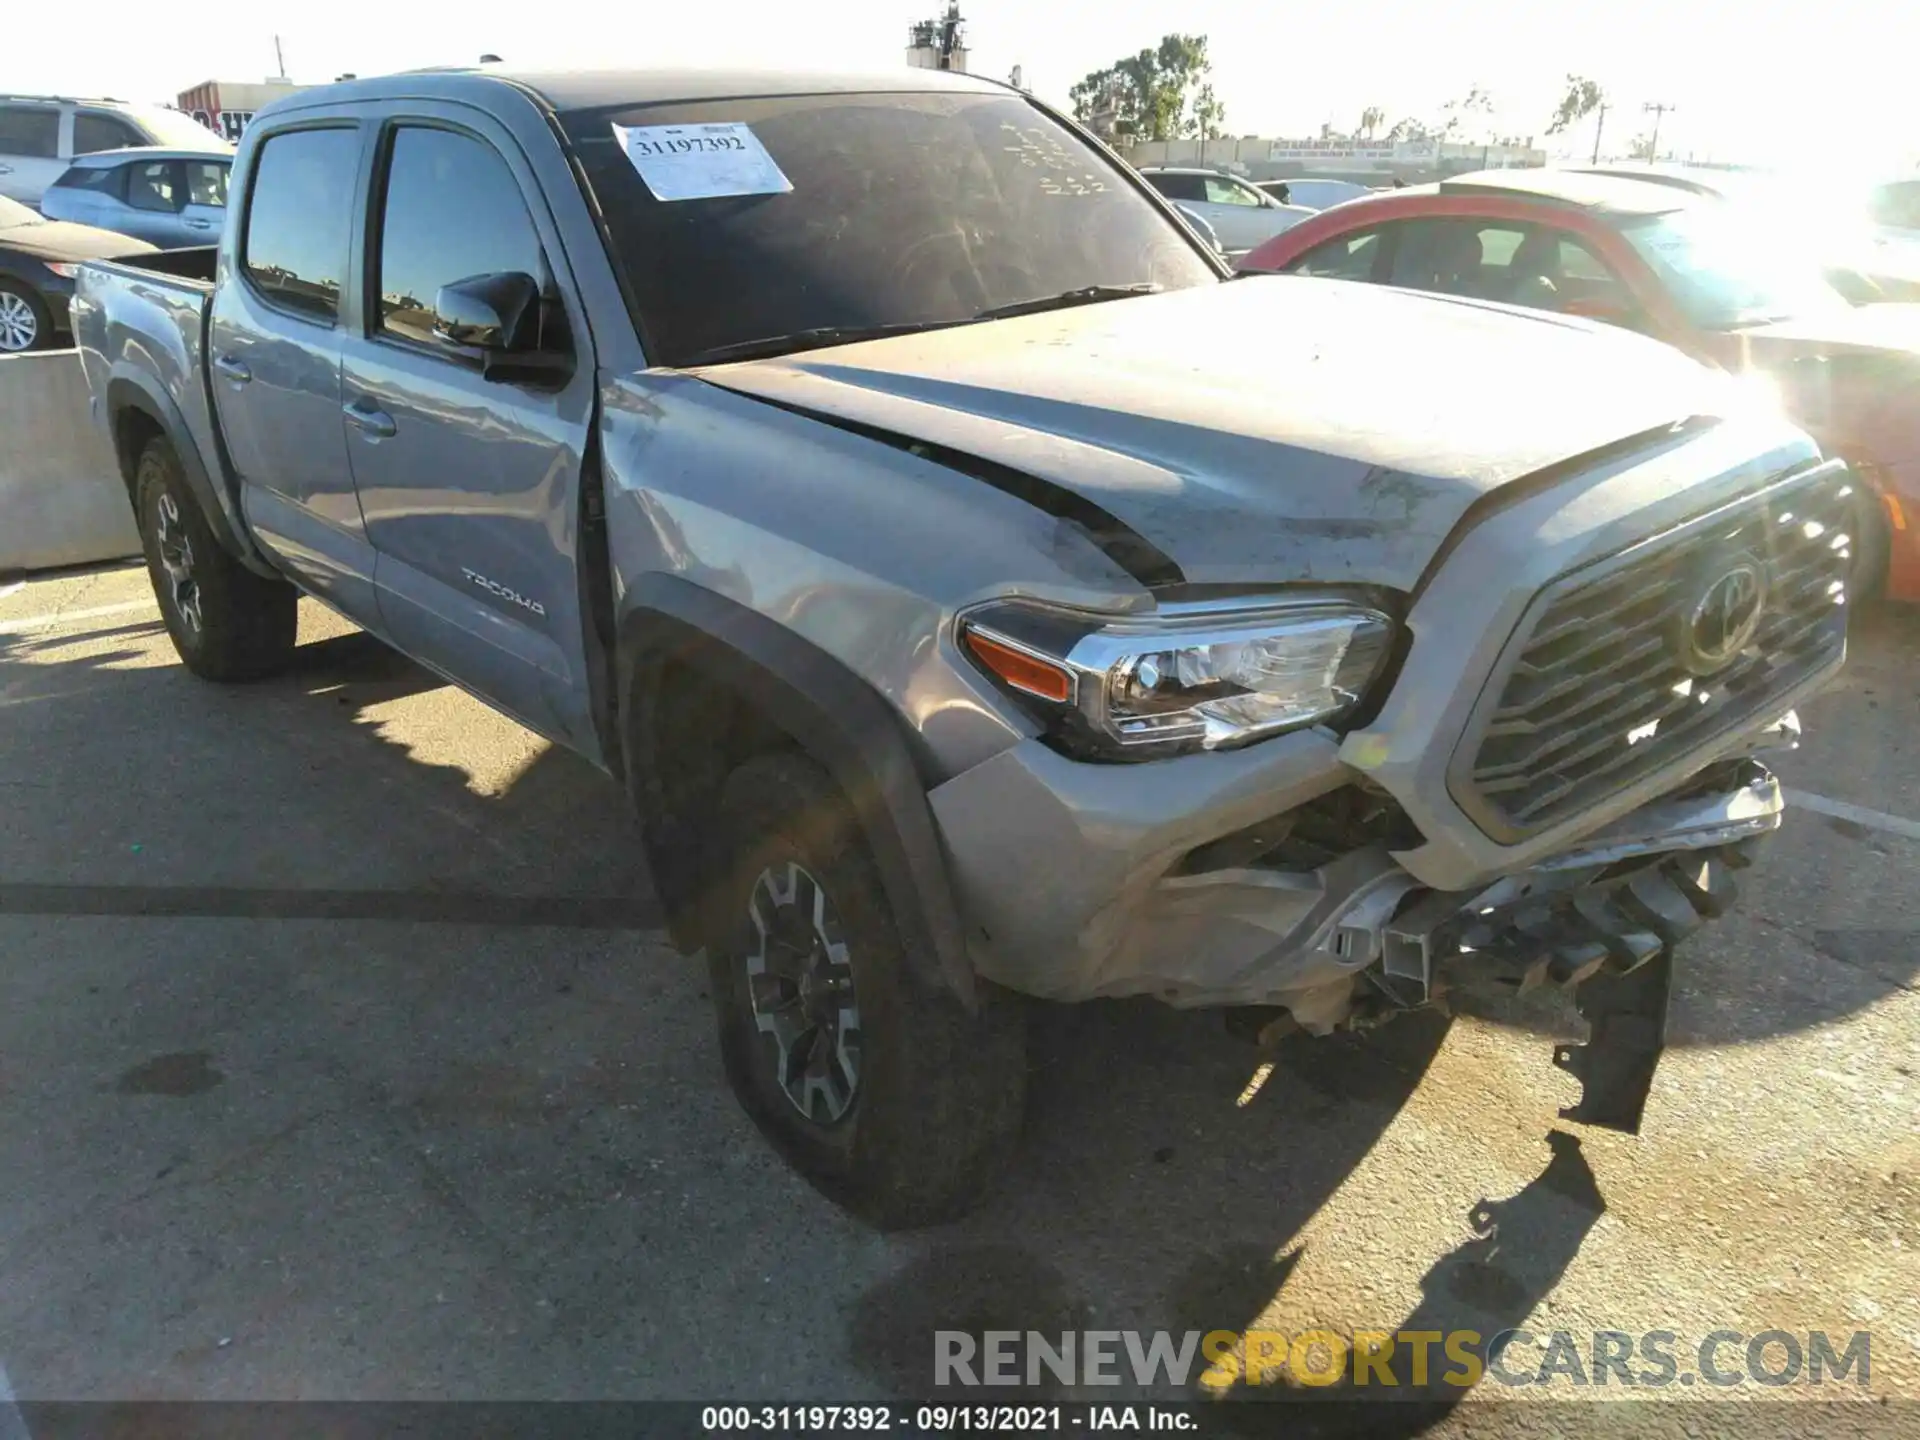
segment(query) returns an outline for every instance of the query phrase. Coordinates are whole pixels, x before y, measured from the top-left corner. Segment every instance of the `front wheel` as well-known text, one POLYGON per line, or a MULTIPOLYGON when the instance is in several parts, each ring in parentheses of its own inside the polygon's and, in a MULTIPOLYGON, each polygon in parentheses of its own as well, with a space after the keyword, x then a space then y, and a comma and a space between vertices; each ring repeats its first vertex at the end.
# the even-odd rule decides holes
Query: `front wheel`
POLYGON ((43 300, 34 290, 17 281, 0 280, 0 353, 22 353, 50 347, 54 339, 51 317, 43 300))
POLYGON ((167 440, 155 437, 142 451, 134 479, 137 514, 150 579, 174 647, 187 668, 200 677, 223 682, 260 678, 284 671, 294 651, 297 622, 297 593, 289 583, 255 575, 218 544, 186 483, 177 458, 167 440))
POLYGON ((732 773, 724 787, 719 811, 731 860, 715 908, 722 933, 708 944, 712 988, 726 1073, 743 1107, 787 1160, 828 1197, 880 1228, 903 1228, 953 1219, 979 1200, 1017 1137, 1025 1099, 1025 1017, 1017 999, 997 992, 983 995, 977 1014, 914 972, 900 942, 862 830, 837 787, 817 764, 795 753, 754 758, 732 773))

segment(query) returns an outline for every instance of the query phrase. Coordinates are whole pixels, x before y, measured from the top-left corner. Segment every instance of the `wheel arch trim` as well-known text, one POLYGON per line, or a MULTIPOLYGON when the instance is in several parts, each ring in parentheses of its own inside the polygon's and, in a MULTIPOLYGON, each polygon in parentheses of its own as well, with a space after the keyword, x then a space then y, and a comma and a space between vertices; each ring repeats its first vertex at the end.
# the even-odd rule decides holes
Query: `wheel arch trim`
POLYGON ((134 370, 119 370, 107 384, 106 405, 110 437, 131 501, 138 502, 133 492, 139 457, 123 446, 123 422, 130 411, 144 415, 170 445, 186 483, 220 545, 249 569, 267 578, 279 578, 278 572, 266 564, 244 538, 244 529, 238 517, 231 513, 208 473, 183 415, 171 397, 148 377, 134 370))
MULTIPOLYGON (((639 577, 625 592, 618 631, 618 725, 627 784, 648 834, 650 859, 657 856, 661 839, 647 802, 647 757, 636 750, 647 669, 664 660, 688 666, 705 679, 745 700, 825 768, 847 798, 866 837, 909 963, 923 980, 952 992, 971 1009, 977 1004, 976 984, 944 853, 921 775, 894 711, 876 691, 837 659, 775 621, 679 576, 660 573, 639 577)), ((700 919, 684 898, 662 895, 676 941, 686 945, 700 919)))

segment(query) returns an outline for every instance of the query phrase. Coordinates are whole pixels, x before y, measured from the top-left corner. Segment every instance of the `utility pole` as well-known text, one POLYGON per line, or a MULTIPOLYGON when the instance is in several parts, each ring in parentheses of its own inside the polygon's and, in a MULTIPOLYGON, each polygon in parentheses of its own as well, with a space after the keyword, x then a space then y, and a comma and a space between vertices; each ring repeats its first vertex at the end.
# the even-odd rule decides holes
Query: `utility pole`
POLYGON ((276 56, 276 62, 278 69, 278 77, 284 81, 287 77, 280 37, 276 35, 273 37, 276 56))
POLYGON ((1665 102, 1648 102, 1643 107, 1643 111, 1654 114, 1655 118, 1650 142, 1648 159, 1650 163, 1658 159, 1658 146, 1659 130, 1664 114, 1678 107, 1665 102))
POLYGON ((1605 117, 1608 107, 1604 102, 1597 106, 1596 130, 1591 164, 1597 165, 1600 159, 1601 139, 1603 133, 1605 117))

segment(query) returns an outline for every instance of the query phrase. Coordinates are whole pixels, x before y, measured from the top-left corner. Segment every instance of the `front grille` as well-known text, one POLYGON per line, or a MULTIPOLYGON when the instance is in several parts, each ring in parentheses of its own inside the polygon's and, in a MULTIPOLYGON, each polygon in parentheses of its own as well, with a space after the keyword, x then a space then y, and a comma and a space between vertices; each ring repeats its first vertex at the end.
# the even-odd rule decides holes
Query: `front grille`
POLYGON ((1583 810, 1634 780, 1745 724, 1776 719, 1783 695, 1842 656, 1845 642, 1844 584, 1854 500, 1848 475, 1836 468, 1783 484, 1562 579, 1538 596, 1506 651, 1507 660, 1465 737, 1450 779, 1455 798, 1491 835, 1509 843, 1583 810), (1757 630, 1728 660, 1712 653, 1736 642, 1747 610, 1737 572, 1758 577, 1761 598, 1757 630))

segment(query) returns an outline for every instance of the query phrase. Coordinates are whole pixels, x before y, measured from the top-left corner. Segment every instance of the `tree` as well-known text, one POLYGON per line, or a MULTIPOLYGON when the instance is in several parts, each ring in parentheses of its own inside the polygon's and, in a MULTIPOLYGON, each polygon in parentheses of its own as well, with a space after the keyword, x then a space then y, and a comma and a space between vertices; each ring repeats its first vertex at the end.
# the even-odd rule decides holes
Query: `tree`
POLYGON ((1649 132, 1634 138, 1629 148, 1629 159, 1650 162, 1656 160, 1654 136, 1649 132))
POLYGON ((1217 133, 1225 114, 1207 83, 1210 72, 1206 37, 1169 34, 1153 49, 1146 49, 1088 75, 1068 92, 1076 118, 1087 122, 1110 110, 1114 133, 1139 139, 1164 140, 1183 134, 1217 133), (1190 94, 1197 101, 1192 119, 1187 113, 1190 94))
POLYGON ((1496 107, 1488 91, 1476 83, 1470 87, 1468 94, 1460 99, 1448 102, 1442 108, 1442 120, 1434 133, 1444 142, 1469 131, 1485 131, 1490 124, 1496 107))
POLYGON ((1431 132, 1425 123, 1410 117, 1395 122, 1384 138, 1389 143, 1399 143, 1403 141, 1414 141, 1432 138, 1431 132))
POLYGON ((1386 117, 1385 111, 1379 106, 1369 106, 1362 111, 1358 127, 1359 135, 1370 140, 1381 125, 1385 123, 1386 117))
POLYGON ((1190 133, 1197 138, 1208 140, 1221 137, 1224 133, 1224 106, 1218 100, 1210 83, 1202 81, 1192 102, 1192 117, 1190 123, 1190 133))
POLYGON ((1549 135, 1561 133, 1570 129, 1589 115, 1605 106, 1607 99, 1605 91, 1593 80, 1570 74, 1567 77, 1567 88, 1546 130, 1549 135))

